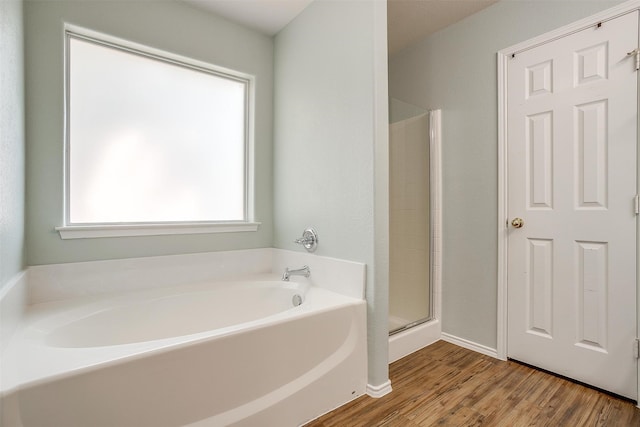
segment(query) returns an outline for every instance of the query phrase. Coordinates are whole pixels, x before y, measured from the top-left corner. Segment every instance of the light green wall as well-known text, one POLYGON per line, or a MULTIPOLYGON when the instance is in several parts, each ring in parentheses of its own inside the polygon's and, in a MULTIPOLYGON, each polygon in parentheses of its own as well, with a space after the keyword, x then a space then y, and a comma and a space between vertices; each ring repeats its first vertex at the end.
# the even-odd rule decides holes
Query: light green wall
POLYGON ((273 39, 176 1, 34 1, 25 2, 27 147, 27 230, 26 237, 28 265, 225 250, 271 246, 273 238, 272 165, 273 39), (257 232, 67 240, 61 240, 54 228, 63 224, 63 25, 65 21, 73 24, 149 46, 247 73, 256 75, 256 125, 255 132, 256 196, 256 220, 263 223, 257 232))
POLYGON ((497 122, 497 76, 496 55, 497 51, 613 6, 617 2, 565 0, 547 1, 515 1, 505 0, 441 31, 390 58, 390 96, 426 109, 442 109, 443 161, 443 272, 442 308, 444 332, 494 348, 497 343, 497 122))
POLYGON ((24 91, 23 76, 24 72, 23 49, 23 2, 19 0, 0 0, 0 289, 13 277, 25 268, 24 243, 24 212, 25 196, 24 173, 25 169, 24 108, 24 91))
POLYGON ((275 247, 299 251, 304 249, 292 243, 306 227, 313 226, 320 236, 316 254, 367 263, 368 334, 369 346, 369 384, 379 385, 387 380, 387 309, 386 288, 377 293, 374 277, 374 81, 374 2, 352 1, 316 1, 309 6, 275 38, 275 122, 274 129, 275 247))

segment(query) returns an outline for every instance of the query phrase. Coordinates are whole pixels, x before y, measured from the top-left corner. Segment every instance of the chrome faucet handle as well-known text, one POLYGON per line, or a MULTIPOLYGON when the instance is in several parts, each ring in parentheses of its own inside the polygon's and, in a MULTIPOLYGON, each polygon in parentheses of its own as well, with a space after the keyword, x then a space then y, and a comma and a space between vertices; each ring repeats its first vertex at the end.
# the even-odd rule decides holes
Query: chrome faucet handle
POLYGON ((308 252, 312 252, 316 249, 318 242, 318 238, 317 234, 313 228, 308 228, 304 230, 302 237, 295 240, 294 243, 299 244, 304 246, 308 252))

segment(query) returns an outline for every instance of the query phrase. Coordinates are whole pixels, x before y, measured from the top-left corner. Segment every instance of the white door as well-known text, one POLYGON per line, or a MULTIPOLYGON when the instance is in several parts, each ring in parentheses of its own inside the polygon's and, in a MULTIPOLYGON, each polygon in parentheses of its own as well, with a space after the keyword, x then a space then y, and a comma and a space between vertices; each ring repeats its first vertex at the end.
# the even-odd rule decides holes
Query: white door
POLYGON ((632 351, 636 336, 636 220, 634 201, 637 190, 637 77, 634 57, 626 54, 638 47, 638 11, 622 16, 517 54, 508 60, 507 83, 508 216, 509 220, 507 289, 508 297, 508 357, 575 379, 632 399, 637 399, 637 362, 632 351), (511 224, 516 217, 524 221, 520 229, 511 224))

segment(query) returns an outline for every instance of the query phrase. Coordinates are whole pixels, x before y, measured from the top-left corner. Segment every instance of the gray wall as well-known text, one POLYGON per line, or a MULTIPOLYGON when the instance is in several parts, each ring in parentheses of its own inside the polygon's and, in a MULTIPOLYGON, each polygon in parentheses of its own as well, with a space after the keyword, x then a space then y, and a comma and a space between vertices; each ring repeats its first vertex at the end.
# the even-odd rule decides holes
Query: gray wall
POLYGON ((617 3, 602 1, 503 1, 435 34, 390 58, 390 96, 426 109, 442 108, 443 160, 443 332, 496 348, 497 272, 497 86, 496 55, 497 51, 590 15, 617 3))
POLYGON ((31 265, 78 261, 263 247, 270 247, 273 239, 272 168, 273 39, 179 2, 169 1, 140 2, 136 1, 29 1, 25 2, 27 147, 27 263, 31 265), (256 127, 255 131, 256 197, 256 220, 263 223, 257 232, 68 240, 62 241, 54 228, 63 224, 63 25, 64 21, 70 23, 146 45, 247 73, 256 75, 256 127))
POLYGON ((25 165, 24 113, 23 54, 23 2, 19 0, 1 0, 0 5, 0 289, 13 277, 25 267, 24 244, 24 215, 25 193, 24 177, 25 165))
POLYGON ((309 226, 315 227, 320 237, 316 254, 367 263, 367 284, 369 348, 369 384, 378 385, 387 380, 387 299, 375 297, 374 267, 374 2, 350 1, 316 1, 275 37, 275 121, 274 128, 275 248, 303 250, 292 242, 309 226))

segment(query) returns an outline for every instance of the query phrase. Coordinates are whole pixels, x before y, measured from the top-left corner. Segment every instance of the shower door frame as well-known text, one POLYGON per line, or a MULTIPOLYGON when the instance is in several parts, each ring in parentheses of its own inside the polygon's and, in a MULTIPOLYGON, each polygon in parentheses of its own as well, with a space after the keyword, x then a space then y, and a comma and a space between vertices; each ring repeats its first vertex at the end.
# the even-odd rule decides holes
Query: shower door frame
POLYGON ((419 349, 434 343, 442 338, 441 315, 442 263, 442 142, 441 110, 428 110, 429 120, 429 154, 430 180, 429 184, 430 216, 429 224, 430 234, 429 265, 430 263, 429 282, 431 297, 431 316, 427 319, 416 321, 389 335, 389 364, 419 349))

